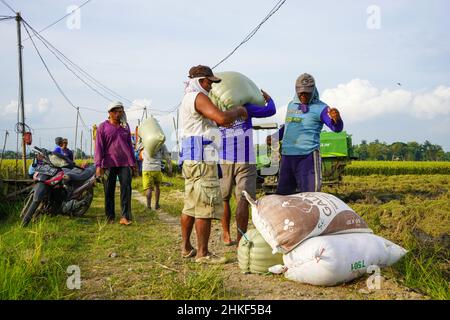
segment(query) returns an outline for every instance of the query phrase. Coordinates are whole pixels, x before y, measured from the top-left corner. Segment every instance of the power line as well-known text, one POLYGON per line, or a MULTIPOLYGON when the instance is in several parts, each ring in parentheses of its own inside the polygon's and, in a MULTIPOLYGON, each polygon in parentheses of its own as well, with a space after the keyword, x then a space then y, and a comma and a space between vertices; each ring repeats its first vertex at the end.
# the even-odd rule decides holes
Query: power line
MULTIPOLYGON (((111 101, 111 99, 107 97, 100 92, 94 88, 77 74, 62 60, 61 59, 39 36, 37 37, 44 45, 70 72, 87 86, 96 93, 108 101, 111 101)), ((33 31, 35 34, 36 36, 37 34, 37 33, 33 31)), ((25 20, 24 23, 26 23, 25 20)))
POLYGON ((65 127, 55 127, 39 128, 33 128, 34 131, 49 130, 67 129, 72 129, 76 127, 74 126, 69 126, 65 127))
MULTIPOLYGON (((42 62, 49 75, 53 81, 58 90, 65 99, 74 109, 78 110, 76 106, 73 103, 66 95, 59 85, 54 77, 50 71, 42 56, 37 47, 33 39, 31 38, 30 38, 35 49, 40 58, 41 62, 42 62)), ((24 27, 29 36, 30 36, 30 34, 27 27, 26 28, 26 24, 24 24, 24 27)))
MULTIPOLYGON (((65 15, 59 19, 52 23, 46 27, 42 29, 38 32, 39 34, 48 29, 62 20, 72 14, 91 1, 92 0, 88 0, 86 1, 75 9, 65 15)), ((25 39, 24 41, 25 41, 32 37, 30 35, 30 37, 25 39)))
POLYGON ((3 21, 10 20, 16 18, 13 16, 3 16, 0 18, 0 22, 3 21))
MULTIPOLYGON (((238 49, 240 47, 251 39, 257 32, 264 23, 276 12, 277 12, 286 1, 287 0, 279 0, 276 4, 269 12, 266 16, 236 47, 225 57, 212 67, 213 70, 215 68, 231 57, 238 49)), ((177 110, 181 104, 181 100, 175 107, 168 112, 169 114, 177 110)))
MULTIPOLYGON (((43 41, 54 50, 68 63, 85 76, 90 79, 91 82, 95 83, 98 87, 102 88, 106 92, 117 99, 122 100, 124 100, 132 104, 131 100, 126 98, 106 86, 92 76, 65 55, 47 40, 46 38, 39 34, 35 35, 42 41, 43 41)), ((28 22, 24 21, 33 32, 37 33, 37 32, 28 22)))
POLYGON ((16 11, 4 0, 0 0, 3 4, 7 7, 15 14, 16 14, 16 11))
MULTIPOLYGON (((75 68, 82 69, 75 65, 71 60, 66 57, 57 49, 52 45, 44 38, 36 32, 34 28, 31 27, 29 23, 24 20, 22 21, 32 30, 35 35, 53 55, 76 77, 88 87, 97 94, 109 102, 117 98, 118 94, 115 95, 108 92, 102 88, 102 86, 106 88, 106 86, 97 84, 92 80, 88 79, 92 84, 90 84, 78 74, 69 66, 64 62, 60 56, 63 56, 67 62, 75 68), (102 93, 91 85, 98 85, 99 89, 104 91, 104 94, 102 93), (113 96, 113 99, 105 95, 105 94, 109 95, 113 96), (58 51, 60 55, 57 54, 58 51)), ((124 97, 119 96, 120 99, 124 97)), ((101 82, 96 81, 99 83, 101 82)))
POLYGON ((82 109, 95 112, 100 113, 104 113, 107 111, 103 111, 88 107, 80 107, 78 108, 82 109))
POLYGON ((79 113, 79 116, 80 120, 84 127, 88 130, 90 129, 86 124, 81 115, 81 113, 79 113))
POLYGON ((221 64, 234 54, 237 50, 237 49, 250 40, 257 32, 264 23, 276 12, 277 12, 286 1, 287 0, 281 0, 277 2, 277 3, 269 12, 266 16, 239 44, 239 45, 234 48, 226 57, 221 60, 215 65, 211 68, 213 69, 220 65, 221 64))

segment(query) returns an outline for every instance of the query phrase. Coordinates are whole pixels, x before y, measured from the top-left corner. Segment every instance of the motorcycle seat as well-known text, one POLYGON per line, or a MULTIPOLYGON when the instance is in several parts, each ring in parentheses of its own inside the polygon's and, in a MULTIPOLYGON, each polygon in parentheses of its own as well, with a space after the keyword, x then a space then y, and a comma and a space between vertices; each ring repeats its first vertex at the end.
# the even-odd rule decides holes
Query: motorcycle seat
POLYGON ((64 170, 66 176, 72 181, 83 181, 88 179, 92 177, 95 173, 96 169, 95 165, 92 165, 84 169, 78 168, 77 167, 69 170, 64 170))

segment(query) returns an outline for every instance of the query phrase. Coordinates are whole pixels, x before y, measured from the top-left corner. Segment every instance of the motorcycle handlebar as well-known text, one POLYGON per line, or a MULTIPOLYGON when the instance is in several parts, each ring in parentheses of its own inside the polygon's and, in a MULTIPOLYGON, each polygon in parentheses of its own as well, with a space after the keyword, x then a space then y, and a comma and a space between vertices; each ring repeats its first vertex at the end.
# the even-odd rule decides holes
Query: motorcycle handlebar
POLYGON ((34 149, 40 153, 44 155, 47 155, 52 153, 48 150, 44 148, 40 148, 36 146, 34 146, 34 149))

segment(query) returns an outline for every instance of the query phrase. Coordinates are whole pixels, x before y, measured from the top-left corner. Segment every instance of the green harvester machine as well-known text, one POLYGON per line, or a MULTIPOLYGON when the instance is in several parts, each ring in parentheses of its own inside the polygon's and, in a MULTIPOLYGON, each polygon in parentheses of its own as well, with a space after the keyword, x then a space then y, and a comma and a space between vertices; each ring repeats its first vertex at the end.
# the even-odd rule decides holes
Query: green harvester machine
MULTIPOLYGON (((322 161, 322 185, 333 185, 337 184, 341 181, 346 165, 350 163, 352 159, 355 159, 353 152, 351 136, 344 131, 338 133, 322 131, 320 137, 321 141, 320 150, 322 161)), ((258 189, 264 191, 267 195, 275 192, 278 181, 280 158, 280 144, 270 146, 257 144, 256 147, 256 154, 258 178, 257 183, 258 189)), ((254 130, 269 130, 278 129, 278 125, 274 123, 270 124, 255 125, 254 130)))

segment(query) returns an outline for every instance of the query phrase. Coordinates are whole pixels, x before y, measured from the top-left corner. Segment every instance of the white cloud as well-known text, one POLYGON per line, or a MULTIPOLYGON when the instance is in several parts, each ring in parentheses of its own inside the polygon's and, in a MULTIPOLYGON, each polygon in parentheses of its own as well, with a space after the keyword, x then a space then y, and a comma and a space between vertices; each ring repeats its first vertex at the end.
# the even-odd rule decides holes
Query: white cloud
POLYGON ((431 92, 413 92, 402 89, 391 90, 387 89, 381 90, 375 87, 367 80, 354 79, 347 83, 338 85, 337 88, 325 90, 321 96, 321 100, 334 107, 338 108, 341 113, 344 120, 349 123, 360 122, 387 114, 399 114, 403 113, 420 118, 432 119, 440 115, 450 114, 450 87, 440 86, 431 92))
POLYGON ((42 113, 50 111, 49 110, 52 106, 52 104, 49 99, 45 98, 40 98, 38 101, 37 105, 37 109, 38 113, 42 113))
MULTIPOLYGON (((1 108, 0 115, 2 117, 9 118, 9 119, 13 118, 17 118, 18 106, 18 101, 12 100, 10 103, 3 108, 1 108)), ((25 114, 26 116, 32 113, 32 104, 29 104, 25 103, 25 114)))
POLYGON ((4 117, 8 117, 11 115, 17 115, 18 109, 18 102, 16 101, 10 101, 10 103, 1 109, 1 116, 4 117))
MULTIPOLYGON (((46 98, 40 98, 36 104, 31 104, 25 103, 25 115, 27 119, 31 113, 33 116, 42 114, 47 113, 52 106, 52 104, 50 100, 46 98)), ((9 104, 2 108, 1 107, 0 116, 5 117, 11 118, 12 116, 17 117, 18 107, 18 101, 12 100, 9 104)))
POLYGON ((433 119, 438 115, 443 115, 450 114, 450 87, 440 86, 433 91, 429 93, 419 94, 414 98, 413 103, 413 112, 416 117, 419 118, 433 119))

